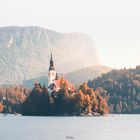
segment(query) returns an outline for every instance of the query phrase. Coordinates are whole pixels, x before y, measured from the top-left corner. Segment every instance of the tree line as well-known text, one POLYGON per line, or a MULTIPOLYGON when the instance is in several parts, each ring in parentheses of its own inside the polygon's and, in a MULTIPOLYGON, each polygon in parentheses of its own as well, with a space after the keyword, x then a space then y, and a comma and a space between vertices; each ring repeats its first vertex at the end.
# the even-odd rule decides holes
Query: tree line
POLYGON ((52 92, 51 97, 48 90, 44 85, 43 87, 39 84, 35 85, 35 86, 29 95, 22 104, 22 115, 43 116, 59 116, 84 115, 102 115, 107 114, 109 110, 108 111, 107 99, 100 95, 100 90, 98 90, 94 91, 91 87, 90 89, 86 83, 85 83, 81 85, 80 86, 77 91, 74 92, 74 93, 69 90, 67 83, 63 78, 63 81, 61 81, 60 90, 52 92))
POLYGON ((0 112, 3 113, 12 113, 10 114, 17 113, 21 113, 21 105, 25 100, 25 99, 29 94, 29 93, 31 90, 22 86, 1 86, 0 89, 0 112))
POLYGON ((102 76, 92 80, 88 81, 88 83, 89 87, 94 89, 99 88, 100 88, 106 97, 108 97, 108 102, 110 113, 140 113, 140 66, 138 66, 134 69, 126 69, 126 68, 119 70, 113 70, 110 72, 106 74, 102 74, 102 76))

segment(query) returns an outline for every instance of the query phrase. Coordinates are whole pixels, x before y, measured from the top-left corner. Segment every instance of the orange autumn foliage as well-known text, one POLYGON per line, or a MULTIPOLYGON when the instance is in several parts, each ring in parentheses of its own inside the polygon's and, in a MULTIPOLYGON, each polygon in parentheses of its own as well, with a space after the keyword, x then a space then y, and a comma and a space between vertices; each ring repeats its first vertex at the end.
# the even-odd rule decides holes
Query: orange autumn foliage
POLYGON ((87 84, 85 82, 84 84, 80 86, 78 94, 79 98, 79 106, 80 106, 82 111, 88 113, 92 113, 97 112, 101 114, 107 114, 109 110, 108 111, 108 107, 106 99, 101 96, 99 92, 93 91, 93 89, 89 88, 87 84))
POLYGON ((70 85, 71 85, 68 81, 63 78, 61 78, 59 82, 58 80, 58 84, 60 88, 59 90, 53 90, 50 95, 49 90, 43 90, 43 88, 41 86, 35 87, 32 91, 29 96, 22 105, 22 113, 23 115, 44 116, 55 116, 60 115, 58 116, 69 115, 88 115, 103 115, 107 113, 108 113, 108 108, 106 100, 106 98, 105 98, 100 95, 100 91, 97 92, 90 88, 88 86, 86 83, 82 84, 79 88, 77 92, 76 89, 74 92, 70 90, 70 85))
POLYGON ((0 112, 2 112, 4 107, 3 106, 1 102, 0 104, 0 112))

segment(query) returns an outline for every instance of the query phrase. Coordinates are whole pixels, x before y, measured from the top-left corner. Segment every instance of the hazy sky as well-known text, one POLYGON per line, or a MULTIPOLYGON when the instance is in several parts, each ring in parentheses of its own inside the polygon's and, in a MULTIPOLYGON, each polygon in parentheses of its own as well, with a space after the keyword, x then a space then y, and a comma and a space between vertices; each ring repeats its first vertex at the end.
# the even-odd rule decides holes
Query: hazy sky
POLYGON ((94 40, 99 53, 100 59, 102 64, 105 65, 117 68, 130 67, 134 67, 140 64, 140 2, 135 0, 95 0, 97 1, 91 0, 21 0, 0 0, 0 26, 11 26, 15 25, 22 26, 33 26, 31 25, 40 26, 61 32, 81 32, 89 34, 94 40))

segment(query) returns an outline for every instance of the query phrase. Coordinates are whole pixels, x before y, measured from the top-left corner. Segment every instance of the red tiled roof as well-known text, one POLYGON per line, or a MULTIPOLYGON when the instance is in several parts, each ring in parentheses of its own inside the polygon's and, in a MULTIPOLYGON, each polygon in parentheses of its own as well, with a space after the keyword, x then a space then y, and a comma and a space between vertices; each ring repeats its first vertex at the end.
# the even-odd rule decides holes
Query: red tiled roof
MULTIPOLYGON (((68 80, 64 80, 65 83, 66 81, 67 88, 71 90, 71 91, 75 91, 75 89, 73 85, 74 84, 71 84, 68 80)), ((55 80, 55 84, 57 89, 60 88, 61 80, 62 79, 57 79, 59 80, 55 80)))

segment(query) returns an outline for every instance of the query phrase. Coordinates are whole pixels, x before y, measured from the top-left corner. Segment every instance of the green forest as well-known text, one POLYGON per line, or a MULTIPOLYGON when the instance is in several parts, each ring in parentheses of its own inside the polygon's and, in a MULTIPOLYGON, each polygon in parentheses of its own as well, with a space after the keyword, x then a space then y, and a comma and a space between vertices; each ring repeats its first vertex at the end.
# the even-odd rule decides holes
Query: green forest
POLYGON ((126 68, 119 70, 113 70, 110 72, 106 74, 102 74, 102 76, 95 79, 91 81, 92 80, 88 81, 89 88, 90 87, 96 89, 96 88, 100 88, 104 94, 104 95, 108 97, 108 102, 110 113, 128 113, 126 114, 133 113, 140 113, 140 66, 138 66, 134 69, 126 69, 126 68))

